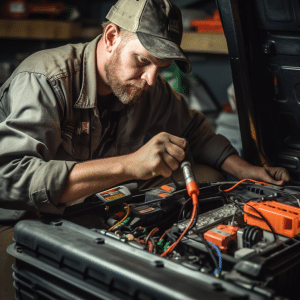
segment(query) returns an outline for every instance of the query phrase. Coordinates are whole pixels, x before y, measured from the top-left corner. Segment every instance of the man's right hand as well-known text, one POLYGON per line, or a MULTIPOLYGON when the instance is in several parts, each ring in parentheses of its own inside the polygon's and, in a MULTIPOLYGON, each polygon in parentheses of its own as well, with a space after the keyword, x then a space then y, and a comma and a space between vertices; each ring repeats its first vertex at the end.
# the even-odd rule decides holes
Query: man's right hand
POLYGON ((160 133, 152 138, 151 140, 137 151, 128 155, 92 160, 76 164, 71 170, 65 186, 65 190, 60 200, 62 204, 86 197, 95 193, 117 185, 123 182, 133 180, 146 180, 161 175, 165 177, 171 177, 172 171, 176 170, 185 157, 185 148, 187 143, 185 139, 177 137, 167 133, 160 133))
POLYGON ((170 177, 173 171, 177 169, 185 157, 185 152, 184 150, 187 144, 185 139, 163 132, 153 137, 150 141, 134 153, 127 155, 125 163, 125 168, 127 172, 137 180, 146 180, 159 175, 166 177, 170 177))

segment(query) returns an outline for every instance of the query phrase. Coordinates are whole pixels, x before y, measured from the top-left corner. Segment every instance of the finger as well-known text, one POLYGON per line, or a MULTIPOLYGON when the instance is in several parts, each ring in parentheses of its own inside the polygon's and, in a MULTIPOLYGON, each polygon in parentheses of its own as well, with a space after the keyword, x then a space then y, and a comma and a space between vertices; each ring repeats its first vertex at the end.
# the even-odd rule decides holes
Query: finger
POLYGON ((266 183, 278 185, 281 185, 280 181, 278 181, 269 176, 266 176, 262 181, 266 183))
POLYGON ((154 158, 153 159, 150 168, 150 170, 149 170, 152 177, 161 176, 166 177, 166 178, 171 176, 172 172, 172 171, 168 165, 165 162, 163 158, 163 153, 161 153, 154 158))
MULTIPOLYGON (((160 163, 156 169, 156 173, 157 172, 162 176, 166 178, 170 177, 172 174, 172 170, 169 166, 165 160, 164 156, 166 155, 167 156, 169 154, 164 153, 162 156, 161 162, 160 163)), ((174 159, 169 156, 166 160, 169 161, 173 159, 174 161, 174 159)), ((176 162, 177 164, 179 163, 177 162, 176 162)))
POLYGON ((284 181, 282 180, 278 180, 270 179, 269 181, 265 181, 272 184, 283 186, 281 185, 284 185, 284 181))
POLYGON ((160 169, 160 173, 163 177, 167 178, 171 176, 172 174, 172 169, 170 169, 164 162, 164 166, 160 169))
POLYGON ((282 180, 283 180, 285 184, 288 184, 292 182, 292 179, 289 174, 287 170, 284 169, 282 176, 282 180))
POLYGON ((280 180, 279 182, 278 180, 276 184, 278 185, 282 185, 280 186, 285 185, 285 181, 284 180, 280 180))
POLYGON ((182 162, 185 157, 185 151, 180 147, 172 143, 170 143, 166 145, 166 151, 168 155, 175 159, 178 163, 182 162))
POLYGON ((168 168, 172 171, 176 170, 179 166, 179 161, 169 154, 170 153, 164 152, 162 156, 165 163, 168 168))
POLYGON ((265 170, 266 175, 264 181, 272 184, 279 185, 284 185, 284 181, 283 180, 279 178, 275 178, 274 180, 275 175, 269 172, 271 170, 265 170))
POLYGON ((283 181, 283 183, 287 183, 291 182, 291 178, 287 170, 283 168, 273 167, 268 167, 270 168, 266 168, 266 172, 273 178, 277 181, 283 181))
POLYGON ((173 144, 174 144, 183 149, 185 149, 187 144, 187 142, 185 138, 181 138, 173 135, 169 135, 169 141, 173 144))

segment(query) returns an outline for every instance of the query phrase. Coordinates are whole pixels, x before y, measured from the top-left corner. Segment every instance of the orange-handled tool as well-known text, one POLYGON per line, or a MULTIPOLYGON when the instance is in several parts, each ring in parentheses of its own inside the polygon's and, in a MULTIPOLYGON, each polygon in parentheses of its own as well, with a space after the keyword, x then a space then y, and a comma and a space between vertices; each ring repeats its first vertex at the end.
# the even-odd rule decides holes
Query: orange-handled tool
POLYGON ((199 192, 199 189, 194 175, 193 172, 191 164, 189 161, 185 161, 181 163, 181 167, 185 181, 188 194, 193 200, 193 205, 197 205, 198 207, 198 199, 194 196, 198 196, 199 192))

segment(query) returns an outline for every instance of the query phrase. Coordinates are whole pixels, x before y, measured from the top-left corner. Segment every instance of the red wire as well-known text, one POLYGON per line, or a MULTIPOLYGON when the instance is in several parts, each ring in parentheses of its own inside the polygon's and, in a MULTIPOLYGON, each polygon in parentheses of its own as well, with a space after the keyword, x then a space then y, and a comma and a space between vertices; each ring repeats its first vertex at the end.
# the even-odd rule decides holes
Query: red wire
POLYGON ((223 192, 228 192, 232 190, 240 184, 245 181, 249 181, 262 184, 265 185, 270 185, 267 183, 258 181, 250 179, 244 179, 240 181, 230 188, 226 190, 223 190, 223 192))
POLYGON ((171 230, 172 227, 168 229, 167 228, 166 232, 163 232, 165 233, 160 237, 159 241, 163 239, 166 235, 166 233, 167 232, 170 230, 171 230))
MULTIPOLYGON (((191 219, 188 225, 177 241, 170 246, 165 252, 161 254, 161 257, 164 257, 171 253, 175 248, 183 237, 187 232, 193 223, 196 216, 198 204, 198 200, 196 190, 191 190, 192 195, 191 195, 193 202, 193 210, 192 214, 191 219)), ((262 184, 265 185, 270 185, 267 183, 258 181, 250 179, 243 179, 230 188, 226 190, 222 191, 224 192, 228 192, 232 190, 240 184, 245 181, 249 181, 262 184)), ((160 239, 162 239, 165 235, 164 233, 160 239)))
POLYGON ((194 204, 193 209, 191 219, 188 225, 177 241, 170 246, 165 252, 161 254, 161 257, 164 257, 171 253, 175 248, 186 233, 189 229, 193 223, 196 216, 198 203, 198 199, 196 194, 194 193, 193 195, 192 193, 193 203, 195 203, 195 206, 194 204))
POLYGON ((138 238, 133 239, 140 244, 141 244, 145 245, 145 241, 143 240, 141 240, 138 238))
POLYGON ((152 229, 146 238, 145 243, 146 241, 146 245, 147 244, 149 237, 153 235, 158 231, 159 231, 159 228, 157 227, 153 229, 152 229))
POLYGON ((148 247, 150 252, 153 252, 153 245, 151 241, 148 241, 148 243, 147 247, 148 247))
POLYGON ((166 233, 165 233, 160 237, 159 241, 163 239, 166 235, 166 233))

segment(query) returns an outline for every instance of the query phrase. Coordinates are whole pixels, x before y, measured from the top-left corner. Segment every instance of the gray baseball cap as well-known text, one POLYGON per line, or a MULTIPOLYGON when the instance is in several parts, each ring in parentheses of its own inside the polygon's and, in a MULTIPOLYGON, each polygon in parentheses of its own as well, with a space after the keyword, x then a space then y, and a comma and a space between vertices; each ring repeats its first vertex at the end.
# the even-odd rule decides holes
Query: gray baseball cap
POLYGON ((119 0, 110 10, 106 17, 111 22, 128 31, 136 33, 140 42, 147 51, 156 58, 163 59, 170 59, 175 60, 178 66, 184 73, 189 74, 192 69, 191 63, 185 55, 180 46, 182 38, 183 27, 180 9, 168 0, 119 0))

